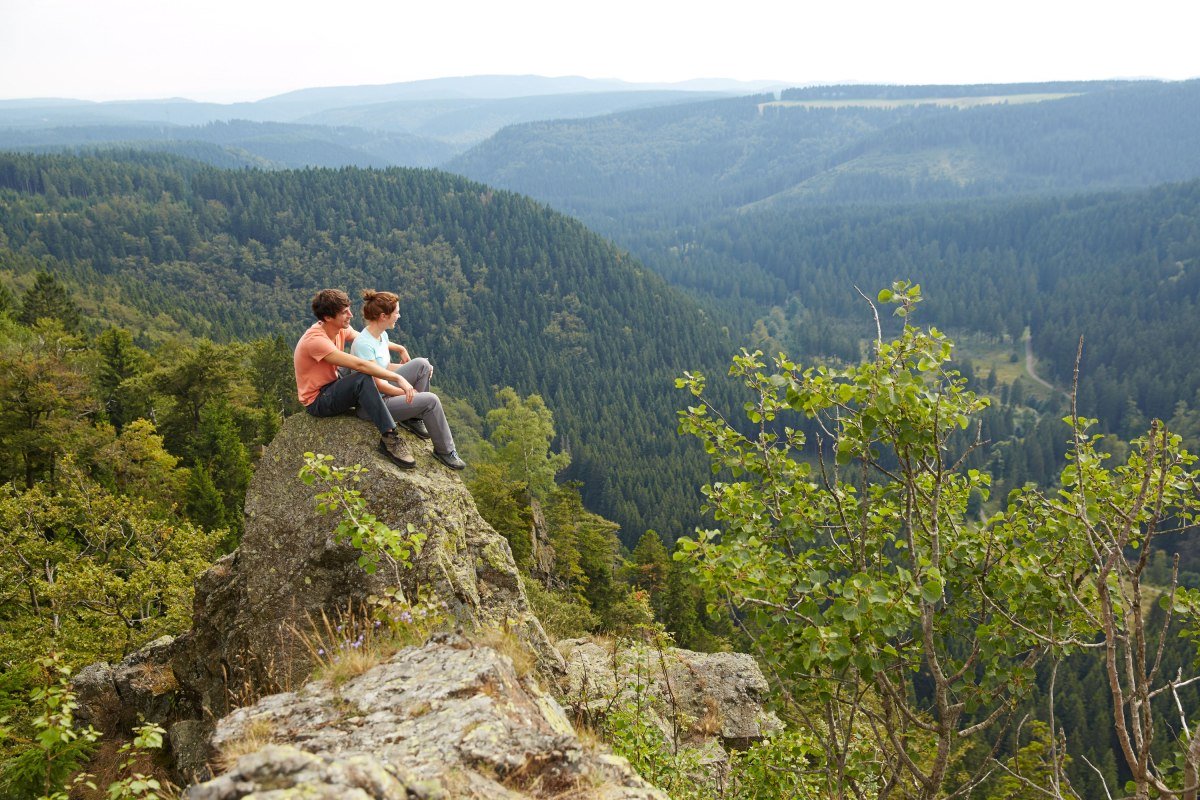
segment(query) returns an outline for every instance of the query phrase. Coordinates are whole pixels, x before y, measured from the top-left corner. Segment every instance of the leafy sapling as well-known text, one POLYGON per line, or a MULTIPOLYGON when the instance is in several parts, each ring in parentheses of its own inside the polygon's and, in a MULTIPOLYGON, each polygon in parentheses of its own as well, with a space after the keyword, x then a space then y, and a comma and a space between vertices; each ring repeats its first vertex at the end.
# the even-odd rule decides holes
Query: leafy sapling
POLYGON ((367 470, 358 464, 348 467, 334 466, 332 456, 306 452, 299 476, 306 485, 325 489, 316 496, 318 513, 324 514, 337 512, 342 515, 334 534, 336 541, 350 544, 359 551, 358 564, 369 574, 376 573, 381 563, 389 564, 399 578, 399 569, 409 567, 413 556, 419 552, 426 535, 417 531, 413 523, 407 523, 403 532, 392 529, 368 511, 361 492, 353 487, 367 470))

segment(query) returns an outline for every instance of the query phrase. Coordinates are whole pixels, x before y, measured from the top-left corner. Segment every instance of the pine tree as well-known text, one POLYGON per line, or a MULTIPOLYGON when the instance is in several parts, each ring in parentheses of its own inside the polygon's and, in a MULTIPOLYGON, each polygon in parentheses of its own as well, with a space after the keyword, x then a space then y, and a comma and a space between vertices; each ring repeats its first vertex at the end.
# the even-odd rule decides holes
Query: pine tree
POLYGON ((208 530, 219 530, 227 527, 227 515, 223 500, 206 467, 197 463, 189 472, 184 511, 188 519, 198 526, 208 530))
POLYGON ((48 318, 56 320, 70 333, 79 330, 81 314, 80 309, 65 286, 51 274, 43 271, 37 273, 34 285, 23 294, 18 321, 27 326, 33 326, 40 318, 48 318))

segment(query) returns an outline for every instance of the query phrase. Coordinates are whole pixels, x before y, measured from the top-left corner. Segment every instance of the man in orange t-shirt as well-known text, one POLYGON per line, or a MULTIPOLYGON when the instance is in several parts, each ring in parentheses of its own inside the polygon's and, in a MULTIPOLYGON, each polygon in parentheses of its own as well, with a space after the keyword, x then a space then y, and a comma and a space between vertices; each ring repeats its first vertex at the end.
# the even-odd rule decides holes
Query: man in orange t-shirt
POLYGON ((379 450, 397 466, 408 469, 415 466, 415 461, 407 444, 399 437, 395 423, 372 379, 379 378, 396 383, 404 393, 407 401, 411 403, 415 394, 414 387, 402 376, 375 363, 346 353, 343 346, 357 334, 349 327, 352 314, 348 295, 340 290, 324 289, 313 298, 312 309, 318 321, 311 326, 300 339, 294 351, 294 366, 299 400, 309 414, 320 417, 340 415, 356 407, 361 408, 381 432, 379 450), (339 374, 339 367, 348 368, 339 374))

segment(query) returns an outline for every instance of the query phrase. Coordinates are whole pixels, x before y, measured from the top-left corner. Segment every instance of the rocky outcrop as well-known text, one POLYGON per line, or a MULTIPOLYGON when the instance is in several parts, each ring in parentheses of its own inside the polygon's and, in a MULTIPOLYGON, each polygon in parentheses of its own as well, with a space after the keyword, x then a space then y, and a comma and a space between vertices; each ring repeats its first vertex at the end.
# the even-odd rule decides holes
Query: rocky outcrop
MULTIPOLYGON (((139 716, 167 727, 176 779, 194 800, 231 800, 244 797, 447 798, 575 797, 602 800, 665 798, 601 746, 581 744, 558 703, 539 687, 570 685, 570 703, 585 710, 627 692, 627 676, 610 652, 589 641, 567 643, 571 668, 549 641, 530 608, 507 542, 482 519, 460 477, 434 460, 428 446, 412 439, 418 462, 415 470, 399 470, 375 452, 376 430, 354 417, 316 420, 301 414, 288 419, 260 462, 247 495, 245 535, 240 549, 216 562, 196 583, 194 629, 176 638, 157 640, 117 665, 95 664, 76 676, 81 718, 104 729, 129 728, 139 716), (418 587, 443 604, 459 630, 349 673, 311 680, 316 655, 302 637, 314 620, 336 615, 399 584, 410 598, 418 587), (305 451, 329 454, 337 465, 363 464, 367 469, 356 486, 372 513, 395 530, 413 526, 427 537, 409 570, 368 574, 357 564, 358 550, 333 540, 337 518, 316 513, 315 489, 297 479, 305 451), (480 629, 502 629, 533 657, 528 671, 494 648, 470 643, 480 629)), ((676 711, 655 717, 665 731, 687 718, 689 738, 721 759, 719 742, 736 743, 760 737, 774 722, 759 706, 766 684, 752 659, 734 654, 709 655, 671 650, 651 688, 659 698, 674 696, 676 711)))
POLYGON ((763 708, 769 688, 761 669, 750 655, 741 653, 702 653, 676 648, 656 649, 647 645, 617 649, 617 643, 603 644, 587 639, 561 641, 558 646, 567 660, 568 679, 565 703, 582 715, 600 714, 621 700, 640 690, 644 696, 639 708, 664 734, 701 749, 712 749, 710 745, 743 748, 782 728, 777 716, 763 708))
POLYGON ((170 663, 174 641, 172 637, 164 636, 148 644, 115 666, 105 662, 91 665, 83 669, 72 678, 72 686, 80 706, 76 718, 81 725, 91 725, 103 733, 132 728, 139 718, 158 721, 170 718, 179 687, 170 663))
POLYGON ((435 461, 429 445, 409 436, 419 463, 412 471, 396 468, 375 450, 379 435, 371 425, 352 416, 318 420, 299 413, 288 418, 260 461, 247 494, 245 534, 237 552, 217 563, 197 585, 194 629, 178 641, 173 662, 181 685, 207 714, 221 717, 240 697, 297 685, 310 671, 311 657, 299 634, 325 615, 333 615, 399 584, 412 594, 418 587, 442 601, 459 624, 471 629, 494 624, 513 631, 538 656, 540 668, 553 675, 564 667, 530 608, 506 540, 482 520, 460 476, 435 461), (357 564, 358 550, 333 540, 337 515, 318 515, 314 497, 320 488, 307 486, 297 478, 306 451, 332 455, 335 466, 364 465, 367 470, 355 486, 374 515, 393 529, 404 530, 410 524, 427 537, 411 569, 397 574, 385 568, 370 576, 357 564))
POLYGON ((476 797, 503 800, 532 797, 564 797, 597 800, 667 799, 633 772, 625 760, 582 745, 556 700, 542 693, 531 677, 518 674, 509 658, 488 647, 477 647, 458 636, 445 636, 424 646, 406 648, 385 662, 339 684, 329 679, 311 682, 298 691, 268 696, 220 721, 211 742, 218 755, 233 766, 220 777, 189 789, 188 800, 236 800, 258 792, 294 790, 305 797, 418 798, 476 797))

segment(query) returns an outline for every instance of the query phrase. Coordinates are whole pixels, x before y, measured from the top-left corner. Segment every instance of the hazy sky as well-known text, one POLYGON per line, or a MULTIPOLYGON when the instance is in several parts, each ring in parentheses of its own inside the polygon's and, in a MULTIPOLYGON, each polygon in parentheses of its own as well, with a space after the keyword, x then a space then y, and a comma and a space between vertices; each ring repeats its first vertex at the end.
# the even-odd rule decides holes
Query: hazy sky
POLYGON ((797 84, 820 82, 955 83, 1146 77, 1173 79, 1200 77, 1200 4, 1192 0, 1142 0, 1122 3, 1070 0, 843 0, 768 2, 761 0, 608 0, 588 3, 569 0, 183 0, 0 0, 0 98, 69 97, 97 100, 171 97, 221 101, 252 100, 304 87, 388 83, 438 77, 483 74, 576 75, 637 81, 678 81, 694 78, 772 79, 797 84))

